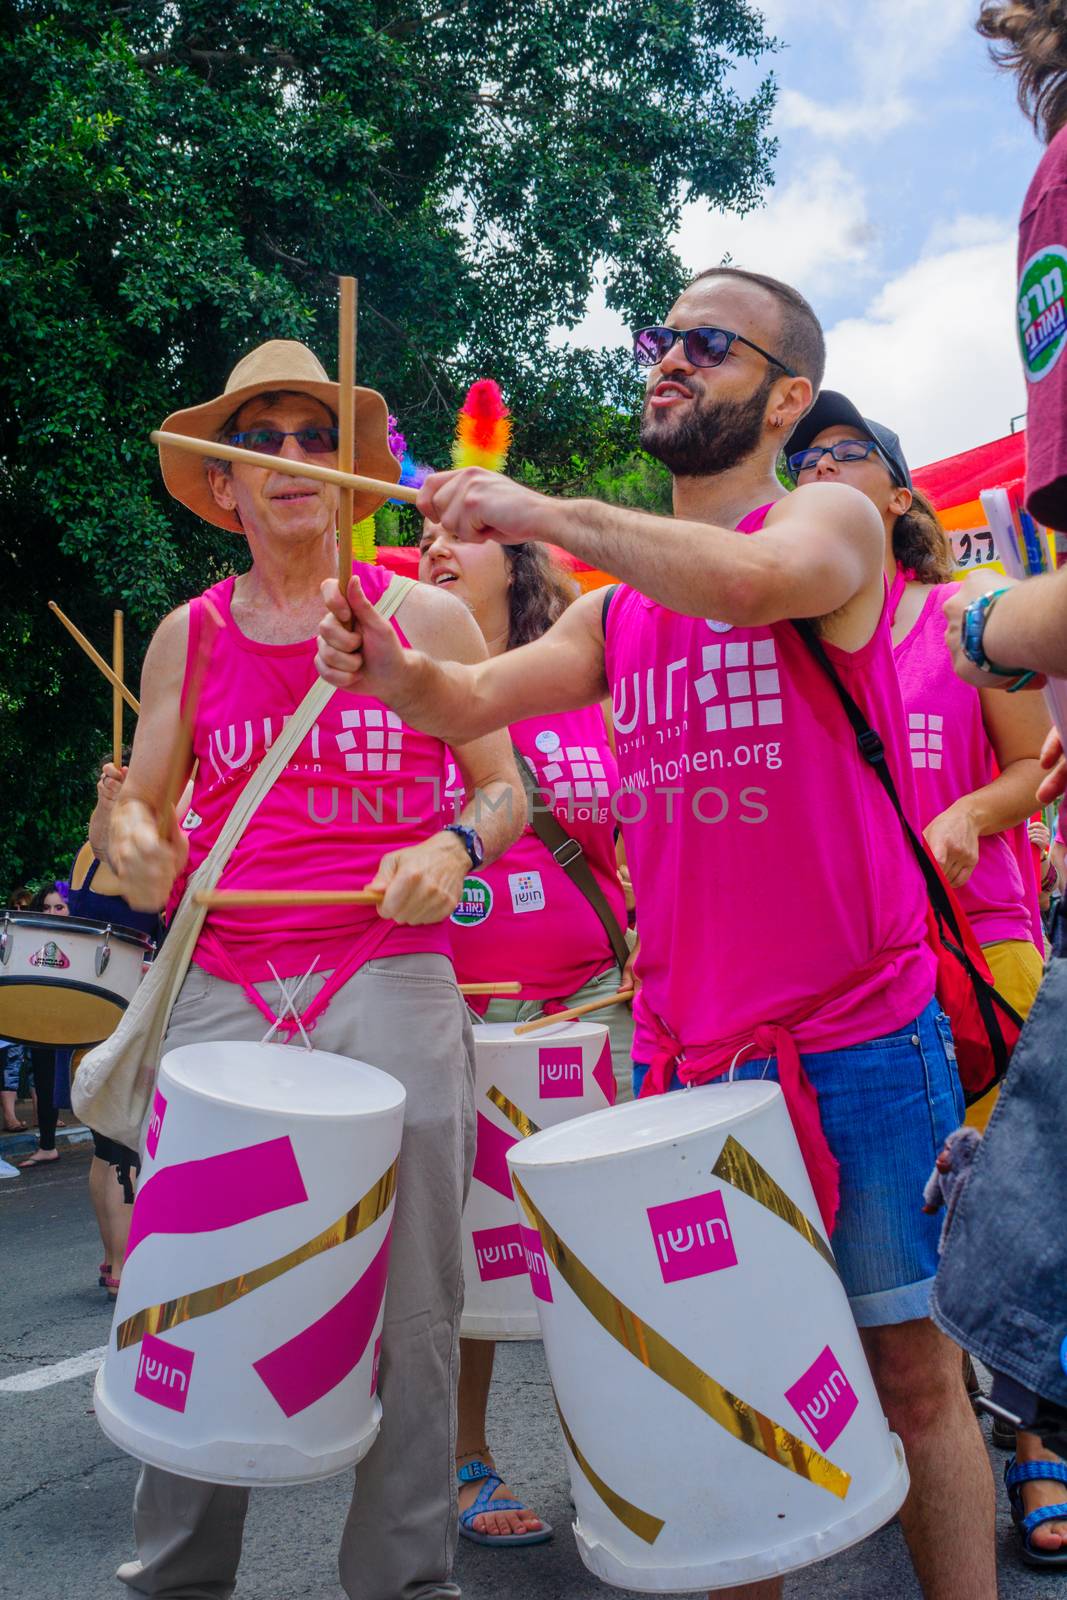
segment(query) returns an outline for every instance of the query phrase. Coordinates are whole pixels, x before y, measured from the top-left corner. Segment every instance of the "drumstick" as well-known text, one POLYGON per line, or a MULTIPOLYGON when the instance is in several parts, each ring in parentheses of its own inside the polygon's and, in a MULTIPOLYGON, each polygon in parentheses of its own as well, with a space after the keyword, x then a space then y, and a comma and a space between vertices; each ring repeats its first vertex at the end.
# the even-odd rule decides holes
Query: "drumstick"
POLYGON ((518 995, 521 991, 521 983, 517 981, 459 984, 460 993, 466 995, 518 995))
POLYGON ((113 715, 113 764, 121 770, 122 762, 123 724, 123 700, 120 686, 124 667, 123 614, 121 610, 115 610, 113 616, 113 659, 114 681, 112 685, 113 715))
MULTIPOLYGON (((357 283, 353 277, 341 276, 340 283, 338 378, 339 437, 338 467, 345 474, 352 474, 354 466, 355 355, 357 283)), ((352 571, 353 492, 351 484, 344 484, 340 489, 338 532, 338 580, 342 595, 346 595, 352 571)))
POLYGON ((153 430, 149 436, 152 443, 167 445, 212 459, 223 459, 261 468, 276 466, 287 475, 308 478, 317 481, 345 486, 413 504, 417 501, 419 491, 415 488, 315 464, 306 460, 281 457, 160 430, 153 430))
POLYGON ((108 664, 64 613, 54 601, 48 601, 48 607, 57 617, 68 632, 123 698, 136 715, 140 715, 140 706, 138 701, 108 664))
POLYGON ((524 1034, 548 1027, 554 1024, 567 1022, 630 999, 635 991, 631 988, 624 988, 609 996, 577 1006, 518 1025, 513 1031, 517 1034, 524 1034))
POLYGON ((344 905, 379 905, 384 898, 384 891, 356 890, 328 890, 324 891, 302 890, 217 890, 196 892, 194 902, 212 909, 224 909, 250 907, 264 907, 344 905))

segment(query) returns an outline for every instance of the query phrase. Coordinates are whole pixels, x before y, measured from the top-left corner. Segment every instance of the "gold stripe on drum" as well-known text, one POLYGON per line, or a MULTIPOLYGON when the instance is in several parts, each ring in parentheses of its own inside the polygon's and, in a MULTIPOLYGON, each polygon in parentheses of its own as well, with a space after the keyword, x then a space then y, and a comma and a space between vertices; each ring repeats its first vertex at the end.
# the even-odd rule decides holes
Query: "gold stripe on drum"
POLYGON ((742 1443, 843 1500, 849 1491, 851 1477, 800 1439, 717 1382, 616 1297, 572 1251, 540 1213, 514 1170, 511 1178, 516 1196, 531 1223, 538 1229, 544 1249, 573 1293, 601 1326, 634 1357, 742 1443))
POLYGON ((664 1520, 644 1511, 610 1488, 595 1471, 577 1445, 556 1399, 556 1408, 562 1430, 571 1453, 585 1477, 614 1516, 629 1530, 649 1545, 654 1544, 665 1524, 664 1520))
POLYGON ((494 1085, 486 1091, 486 1096, 503 1114, 512 1124, 523 1138, 527 1138, 541 1130, 537 1124, 494 1085))
POLYGON ((310 1240, 272 1262, 218 1284, 192 1292, 165 1303, 145 1308, 123 1321, 116 1333, 118 1350, 124 1350, 137 1343, 146 1333, 155 1335, 172 1329, 187 1321, 207 1315, 234 1303, 311 1259, 350 1240, 369 1227, 384 1214, 395 1195, 399 1157, 355 1205, 334 1223, 310 1240))
POLYGON ((838 1270, 831 1248, 807 1217, 759 1162, 732 1136, 728 1136, 719 1157, 712 1170, 713 1175, 735 1187, 776 1215, 807 1241, 837 1274, 838 1270))

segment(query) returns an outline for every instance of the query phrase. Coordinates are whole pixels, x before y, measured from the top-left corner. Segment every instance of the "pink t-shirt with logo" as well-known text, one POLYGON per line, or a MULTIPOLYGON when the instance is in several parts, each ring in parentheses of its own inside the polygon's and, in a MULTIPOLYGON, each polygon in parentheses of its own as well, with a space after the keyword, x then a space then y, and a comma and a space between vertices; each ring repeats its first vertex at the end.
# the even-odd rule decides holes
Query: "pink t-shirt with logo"
MULTIPOLYGON (((451 919, 453 959, 460 982, 519 980, 522 1000, 565 999, 616 961, 603 925, 586 899, 529 825, 502 858, 467 879, 463 900, 451 919)), ((533 772, 546 805, 551 795, 553 811, 563 828, 581 844, 585 857, 621 928, 626 928, 626 909, 616 867, 612 800, 619 774, 599 706, 590 707, 521 721, 512 725, 508 733, 533 772)), ((447 792, 453 804, 446 820, 452 820, 462 799, 453 765, 447 792)), ((472 1000, 473 1007, 481 1012, 489 1002, 472 1000)))
MULTIPOLYGON (((894 650, 907 721, 910 750, 923 828, 962 796, 993 782, 999 768, 984 724, 979 690, 958 678, 945 642, 944 603, 959 587, 958 582, 930 586, 917 622, 894 650)), ((983 837, 979 842, 979 859, 969 880, 955 891, 982 945, 1005 940, 1032 940, 1033 926, 1029 905, 1033 886, 1023 881, 1019 856, 1008 833, 983 837)))
MULTIPOLYGON (((607 617, 606 668, 612 691, 621 789, 619 803, 642 940, 638 968, 642 983, 635 1004, 635 1060, 651 1060, 660 1020, 684 1047, 715 1045, 765 1025, 800 1015, 789 1031, 801 1052, 842 1048, 898 1030, 921 1012, 935 993, 935 964, 925 938, 927 894, 895 811, 861 755, 834 689, 788 622, 745 628, 679 615, 623 586, 612 598, 607 617)), ((884 612, 870 642, 854 653, 824 644, 844 683, 881 735, 903 803, 914 816, 915 798, 887 617, 884 612)), ((761 528, 766 507, 739 524, 744 533, 761 528)))
MULTIPOLYGON (((446 749, 440 741, 412 730, 374 698, 338 690, 252 817, 220 877, 220 889, 354 889, 366 886, 387 851, 412 845, 439 831, 446 749)), ((205 592, 223 618, 225 629, 215 630, 201 599, 192 601, 186 687, 201 639, 211 636, 210 655, 197 706, 193 745, 198 764, 187 825, 190 847, 187 877, 209 853, 238 794, 316 679, 314 638, 287 645, 262 644, 245 636, 235 624, 230 608, 234 579, 230 577, 205 592)), ((305 972, 317 955, 319 971, 335 968, 378 917, 375 907, 298 907, 212 911, 204 924, 248 983, 270 979, 272 961, 282 978, 305 972)), ((421 952, 449 953, 448 923, 425 926, 390 925, 377 956, 421 952)), ((377 602, 391 577, 386 570, 357 562, 356 569, 369 600, 377 602)), ((231 977, 211 949, 212 937, 198 944, 193 960, 218 976, 231 977)), ((184 888, 185 878, 176 883, 167 912, 172 913, 184 888)), ((406 640, 395 619, 391 622, 404 645, 406 640)))

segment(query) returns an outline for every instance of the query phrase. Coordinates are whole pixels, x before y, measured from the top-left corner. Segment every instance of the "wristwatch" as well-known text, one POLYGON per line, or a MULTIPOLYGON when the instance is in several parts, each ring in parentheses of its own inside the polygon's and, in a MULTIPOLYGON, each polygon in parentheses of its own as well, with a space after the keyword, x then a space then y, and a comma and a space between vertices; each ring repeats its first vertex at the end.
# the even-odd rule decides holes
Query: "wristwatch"
POLYGON ((469 855, 472 869, 480 868, 484 860, 484 847, 480 835, 473 829, 457 823, 447 825, 444 831, 453 832, 461 839, 469 855))
POLYGON ((1021 667, 1006 668, 996 664, 987 657, 983 645, 984 631, 990 615, 1000 596, 1007 592, 1006 587, 987 592, 969 604, 964 611, 961 629, 961 645, 965 656, 980 670, 995 676, 1017 678, 1028 673, 1028 669, 1021 667))

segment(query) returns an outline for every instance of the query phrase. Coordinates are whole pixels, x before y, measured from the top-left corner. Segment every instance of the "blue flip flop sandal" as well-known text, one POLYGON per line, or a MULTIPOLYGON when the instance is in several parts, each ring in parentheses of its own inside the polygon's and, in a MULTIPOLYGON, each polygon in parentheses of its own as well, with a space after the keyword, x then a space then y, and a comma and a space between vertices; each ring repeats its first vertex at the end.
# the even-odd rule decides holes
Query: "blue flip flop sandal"
POLYGON ((1039 1461, 1022 1463, 1013 1458, 1005 1468, 1005 1480, 1013 1522, 1022 1543, 1021 1555, 1024 1562, 1032 1567, 1055 1567, 1067 1569, 1067 1544, 1056 1551, 1046 1551, 1032 1545, 1031 1536, 1036 1529, 1046 1523, 1055 1520, 1067 1521, 1067 1501, 1039 1508, 1028 1514, 1024 1510, 1021 1487, 1024 1483, 1038 1480, 1055 1481, 1067 1485, 1067 1467, 1064 1463, 1039 1461))
POLYGON ((473 1460, 457 1470, 457 1479, 462 1485, 481 1481, 482 1485, 473 1503, 459 1514, 459 1534, 475 1543, 487 1546, 515 1547, 543 1543, 553 1538, 553 1528, 543 1521, 540 1529, 523 1534, 497 1535, 481 1533, 473 1528, 473 1519, 488 1512, 529 1509, 511 1498, 492 1499, 494 1492, 504 1481, 484 1460, 473 1460))

